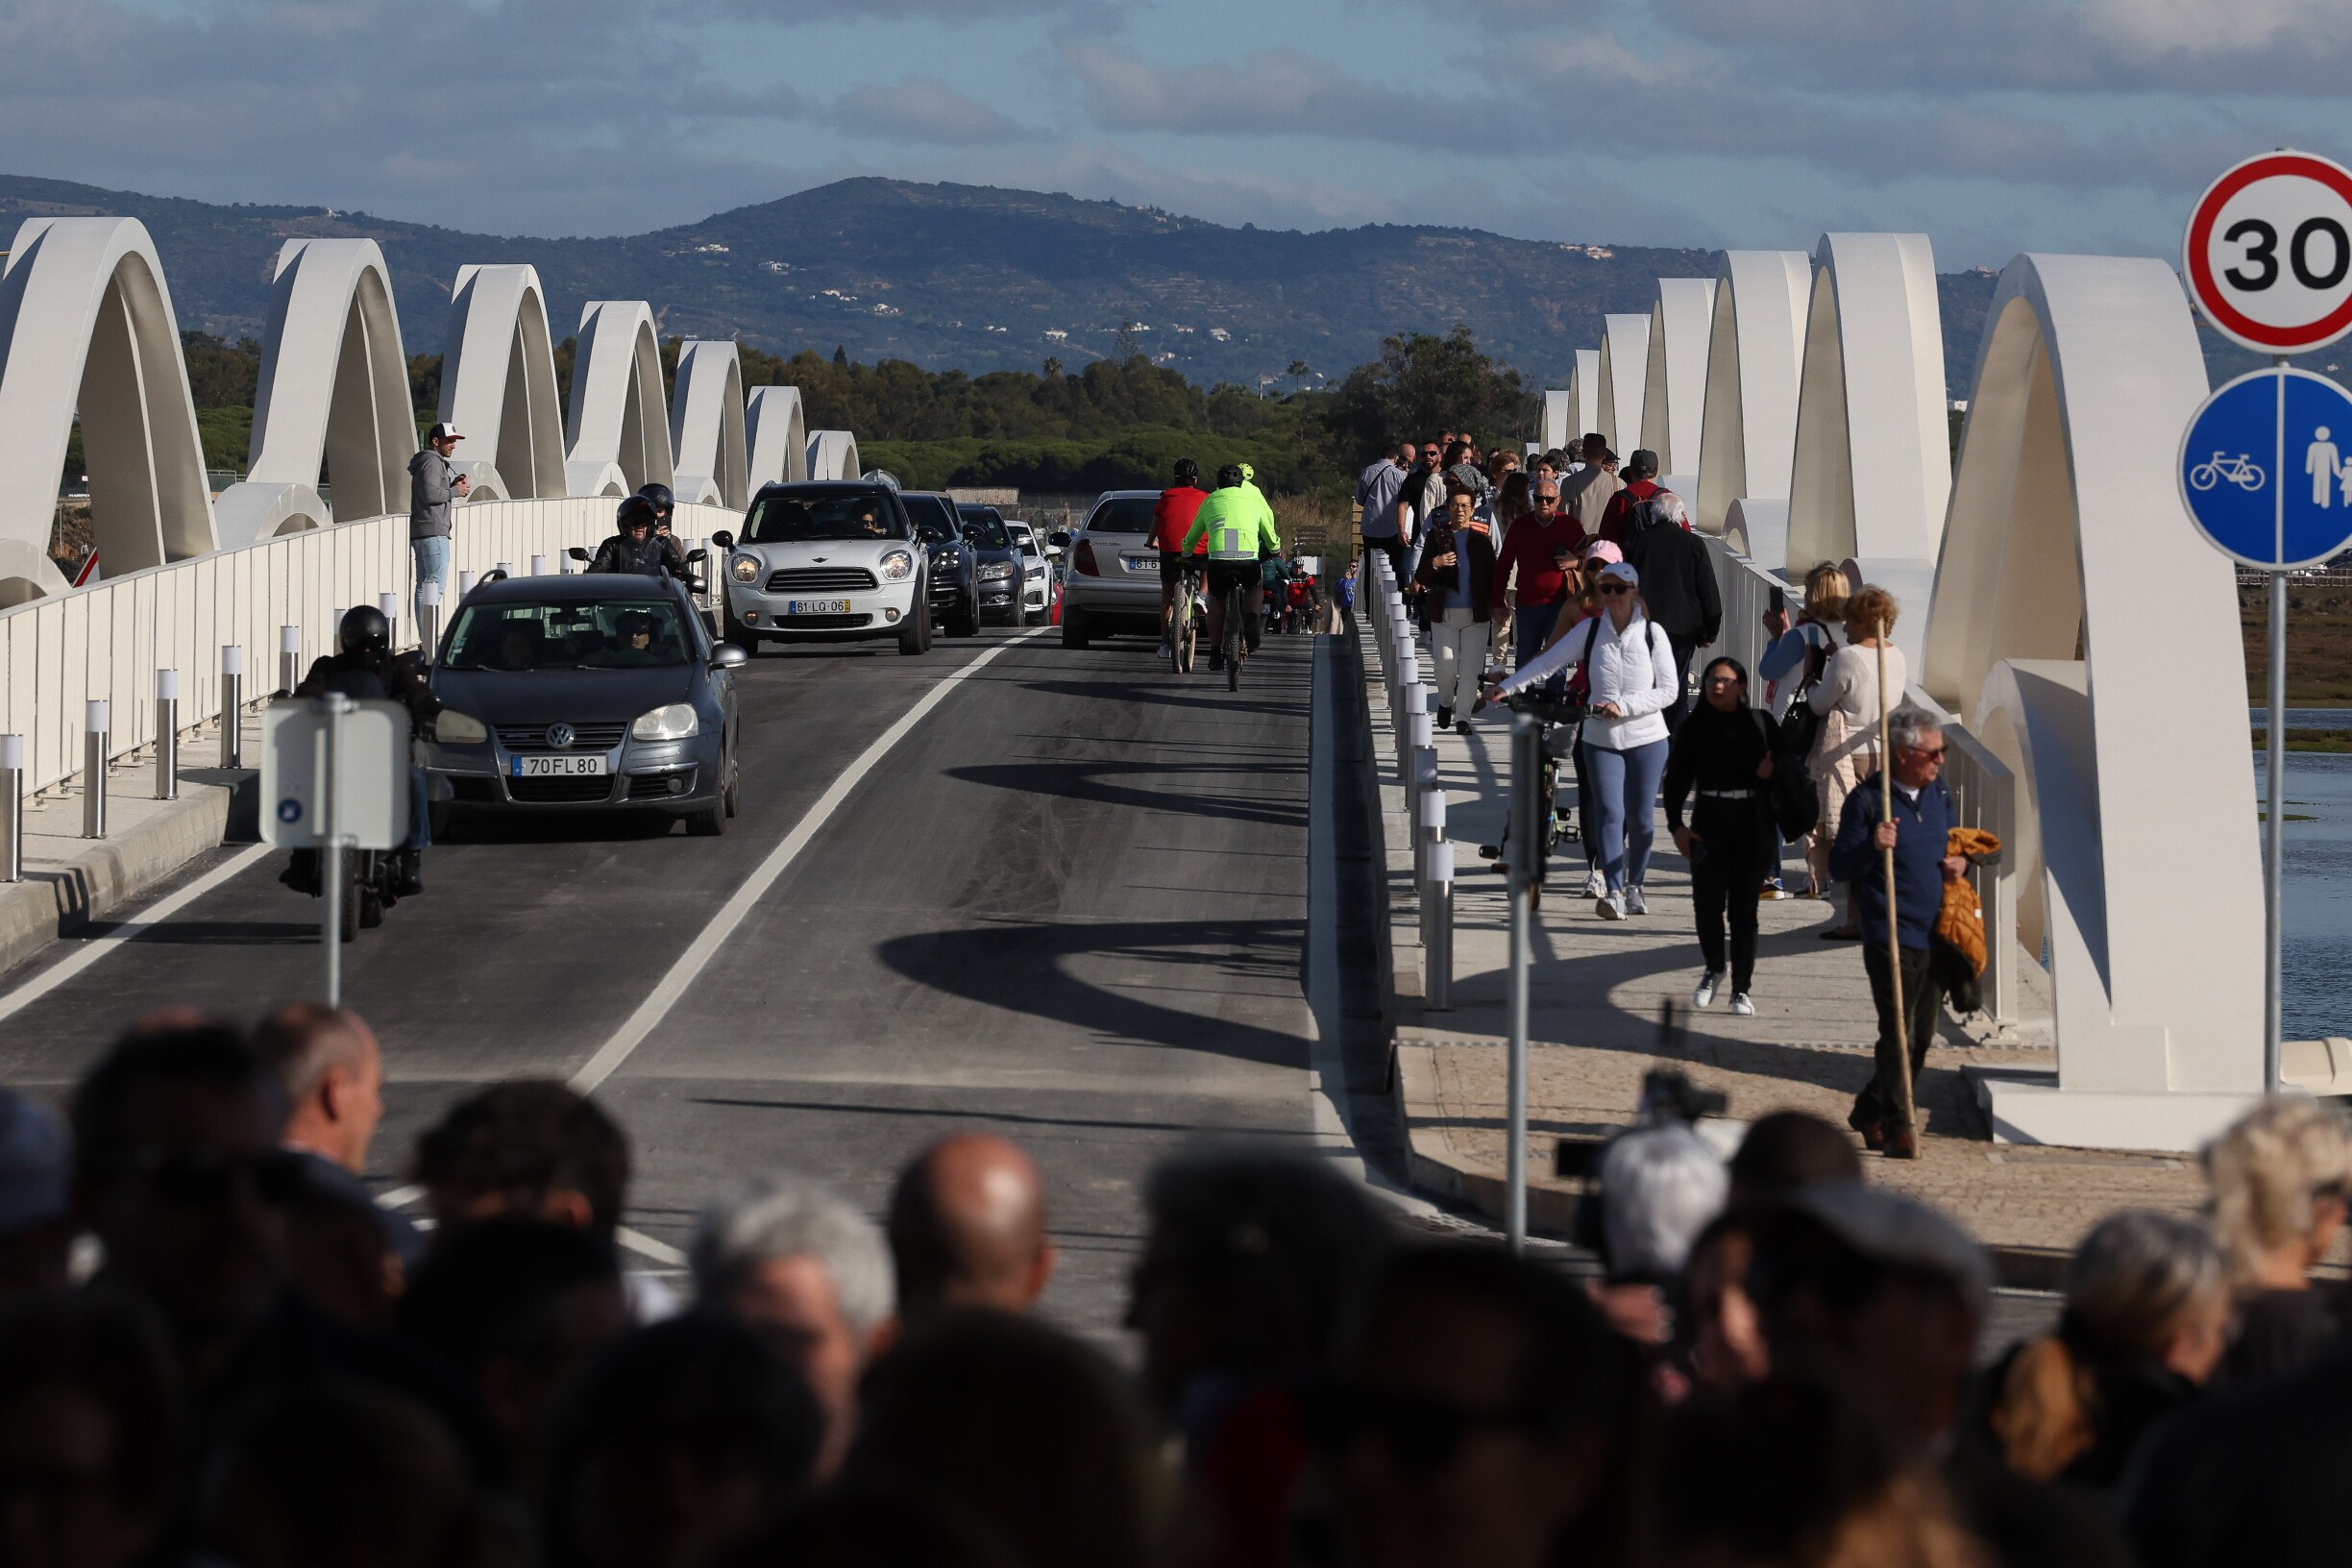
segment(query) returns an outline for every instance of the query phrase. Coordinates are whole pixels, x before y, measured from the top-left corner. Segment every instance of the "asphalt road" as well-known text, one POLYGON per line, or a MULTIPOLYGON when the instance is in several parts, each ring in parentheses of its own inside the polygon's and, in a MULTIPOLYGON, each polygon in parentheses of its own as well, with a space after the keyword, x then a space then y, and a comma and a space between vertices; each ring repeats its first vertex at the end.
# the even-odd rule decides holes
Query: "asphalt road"
MULTIPOLYGON (((932 1137, 962 1128, 994 1129, 1023 1141, 1048 1174, 1064 1263, 1045 1305, 1061 1320, 1098 1336, 1114 1333, 1139 1237, 1139 1186, 1155 1159, 1197 1137, 1250 1136, 1303 1145, 1332 1137, 1335 1116, 1316 1108, 1306 980, 1311 638, 1269 639, 1235 696, 1205 672, 1176 678, 1137 640, 1067 651, 1057 635, 993 629, 915 659, 866 649, 767 650, 744 674, 744 813, 719 841, 571 820, 468 837, 428 855, 428 891, 347 948, 346 996, 384 1040, 390 1084, 372 1173, 394 1186, 418 1130, 476 1085, 516 1075, 573 1077, 646 1000, 720 909, 853 762, 943 678, 994 648, 995 656, 944 693, 854 786, 596 1092, 631 1132, 638 1162, 627 1224, 661 1243, 683 1245, 698 1204, 732 1177, 767 1165, 816 1172, 877 1213, 898 1164, 932 1137)), ((125 1022, 149 1009, 186 1004, 242 1018, 318 991, 317 905, 278 886, 273 853, 0 1022, 0 1081, 61 1096, 125 1022)), ((61 942, 0 982, 2 997, 80 945, 61 942)), ((181 873, 183 887, 235 853, 229 848, 181 873)))

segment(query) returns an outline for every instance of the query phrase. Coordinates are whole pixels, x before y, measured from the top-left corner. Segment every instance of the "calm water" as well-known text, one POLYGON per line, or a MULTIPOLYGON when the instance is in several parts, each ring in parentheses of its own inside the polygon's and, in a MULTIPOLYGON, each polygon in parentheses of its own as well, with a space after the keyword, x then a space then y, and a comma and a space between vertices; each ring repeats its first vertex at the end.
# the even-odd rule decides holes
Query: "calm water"
MULTIPOLYGON (((2352 755, 2289 752, 2286 757, 2284 788, 2287 801, 2282 900, 2286 934, 2282 953, 2283 1026, 2287 1040, 2352 1034, 2352 755)), ((2257 752, 2254 759, 2258 799, 2265 783, 2264 758, 2257 752)), ((2183 883, 2183 897, 2193 902, 2193 883, 2183 883)))

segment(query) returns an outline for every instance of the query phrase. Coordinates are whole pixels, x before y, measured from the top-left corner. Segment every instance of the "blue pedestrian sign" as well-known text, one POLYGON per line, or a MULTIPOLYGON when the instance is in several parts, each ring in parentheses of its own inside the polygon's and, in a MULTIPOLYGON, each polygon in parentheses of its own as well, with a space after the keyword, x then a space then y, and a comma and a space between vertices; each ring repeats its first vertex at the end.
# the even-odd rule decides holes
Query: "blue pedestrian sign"
POLYGON ((2182 496, 2193 520, 2218 550, 2242 563, 2273 572, 2319 564, 2352 544, 2352 394, 2321 376, 2296 369, 2267 369, 2242 376, 2211 394, 2191 421, 2180 450, 2178 474, 2182 496))

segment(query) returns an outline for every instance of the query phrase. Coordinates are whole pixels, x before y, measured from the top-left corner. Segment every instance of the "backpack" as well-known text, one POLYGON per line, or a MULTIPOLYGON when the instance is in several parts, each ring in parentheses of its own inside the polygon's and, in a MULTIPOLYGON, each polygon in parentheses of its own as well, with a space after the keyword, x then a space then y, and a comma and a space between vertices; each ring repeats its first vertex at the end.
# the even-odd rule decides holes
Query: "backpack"
MULTIPOLYGON (((1783 842, 1797 842, 1806 837, 1820 821, 1820 797, 1806 771, 1804 751, 1792 754, 1788 749, 1788 732, 1782 729, 1782 750, 1773 754, 1774 770, 1766 791, 1775 821, 1783 842)), ((1766 738, 1769 749, 1771 732, 1761 709, 1751 709, 1760 735, 1766 738)))
POLYGON ((1782 747, 1799 759, 1801 766, 1809 758, 1817 744, 1824 718, 1811 708, 1807 697, 1825 670, 1827 649, 1809 646, 1803 675, 1781 721, 1782 747))

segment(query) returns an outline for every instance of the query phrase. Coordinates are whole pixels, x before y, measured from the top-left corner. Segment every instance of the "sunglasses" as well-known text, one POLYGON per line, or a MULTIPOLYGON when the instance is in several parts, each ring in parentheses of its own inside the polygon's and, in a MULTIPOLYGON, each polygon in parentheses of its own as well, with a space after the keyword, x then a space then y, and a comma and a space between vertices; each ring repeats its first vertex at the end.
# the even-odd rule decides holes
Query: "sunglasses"
POLYGON ((1632 585, 1620 581, 1605 581, 1598 590, 1604 595, 1630 594, 1633 590, 1632 585))
POLYGON ((1941 760, 1947 754, 1948 745, 1939 745, 1931 748, 1908 747, 1901 748, 1912 756, 1924 760, 1941 760))
POLYGON ((189 1207, 217 1207, 232 1199, 239 1183, 249 1184, 255 1195, 265 1204, 280 1207, 292 1201, 302 1188, 304 1177, 301 1157, 287 1150, 271 1150, 250 1155, 238 1155, 212 1148, 168 1149, 150 1146, 135 1153, 131 1168, 164 1199, 189 1207))
POLYGON ((1536 504, 1556 504, 1558 501, 1556 494, 1545 493, 1539 493, 1533 498, 1536 504))
POLYGON ((1326 1385, 1305 1391, 1301 1398, 1301 1427, 1309 1445, 1330 1458, 1343 1455, 1366 1433, 1377 1436, 1400 1468, 1414 1475, 1433 1475, 1451 1467, 1473 1433, 1495 1429, 1538 1433, 1544 1425, 1530 1406, 1471 1407, 1430 1396, 1406 1393, 1381 1393, 1341 1385, 1326 1385))

